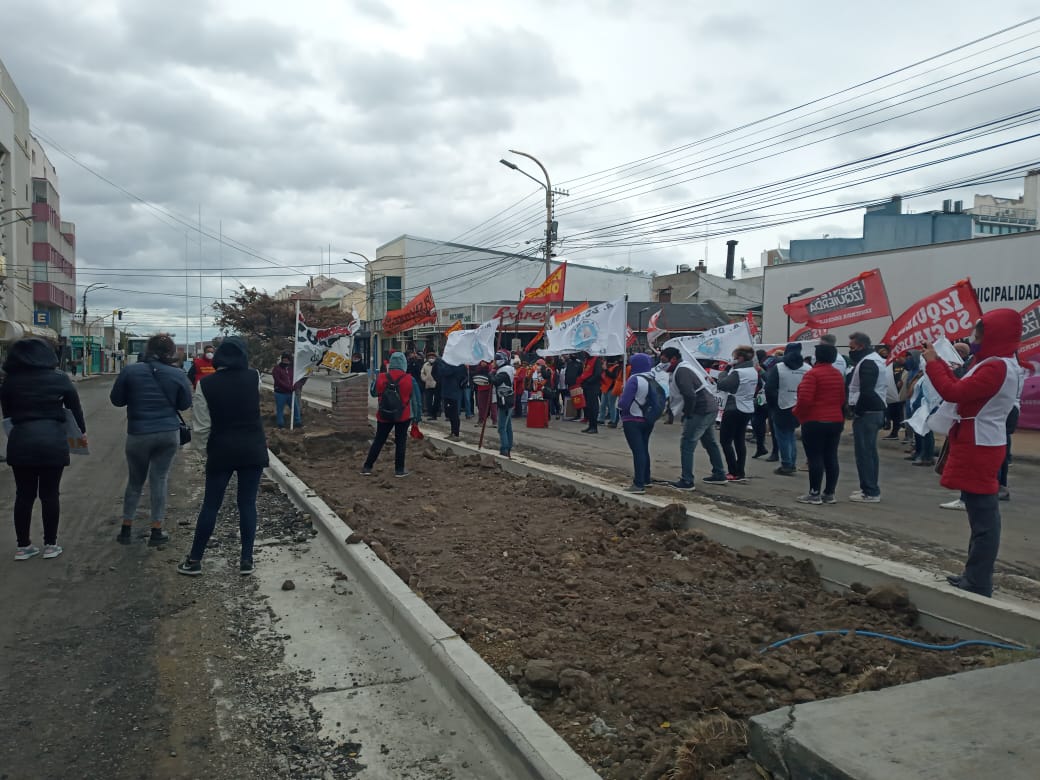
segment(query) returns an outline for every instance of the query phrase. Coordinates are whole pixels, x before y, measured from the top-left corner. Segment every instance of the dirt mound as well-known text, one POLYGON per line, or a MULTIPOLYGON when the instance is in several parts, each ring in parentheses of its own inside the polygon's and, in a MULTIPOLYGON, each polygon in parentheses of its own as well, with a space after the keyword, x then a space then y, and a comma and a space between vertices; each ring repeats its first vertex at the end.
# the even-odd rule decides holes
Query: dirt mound
POLYGON ((937 639, 915 625, 916 610, 898 589, 880 588, 839 595, 824 591, 811 563, 748 548, 735 550, 719 546, 695 531, 678 530, 681 507, 643 509, 578 493, 572 487, 501 473, 497 458, 445 456, 424 442, 408 448, 409 480, 389 480, 390 466, 379 461, 376 477, 362 478, 343 466, 344 452, 317 459, 320 444, 286 452, 291 466, 364 538, 377 540, 391 566, 531 704, 605 778, 705 777, 743 755, 746 718, 776 707, 952 673, 993 661, 985 654, 928 652, 853 634, 810 636, 763 654, 766 645, 796 634, 825 629, 866 629, 929 641, 937 639))

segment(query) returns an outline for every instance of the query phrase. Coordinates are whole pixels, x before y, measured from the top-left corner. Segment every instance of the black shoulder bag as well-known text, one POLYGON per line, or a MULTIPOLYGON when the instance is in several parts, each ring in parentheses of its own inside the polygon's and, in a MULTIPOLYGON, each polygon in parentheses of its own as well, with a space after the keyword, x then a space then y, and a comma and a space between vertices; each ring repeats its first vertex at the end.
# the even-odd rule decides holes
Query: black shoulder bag
POLYGON ((153 378, 160 390, 160 392, 174 410, 179 422, 179 442, 180 446, 190 443, 192 436, 191 428, 188 427, 180 413, 176 408, 175 404, 170 401, 163 388, 158 378, 156 369, 153 366, 150 370, 153 378))

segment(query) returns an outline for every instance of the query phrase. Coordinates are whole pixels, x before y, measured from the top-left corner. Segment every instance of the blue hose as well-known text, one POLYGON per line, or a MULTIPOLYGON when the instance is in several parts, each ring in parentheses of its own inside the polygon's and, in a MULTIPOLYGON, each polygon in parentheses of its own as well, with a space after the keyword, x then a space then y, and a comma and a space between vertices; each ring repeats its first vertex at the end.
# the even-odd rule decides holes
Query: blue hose
POLYGON ((822 630, 805 633, 786 638, 769 645, 761 650, 760 655, 768 651, 809 636, 821 636, 831 634, 847 635, 853 632, 857 635, 888 640, 902 645, 920 649, 940 651, 949 651, 969 646, 981 646, 1014 651, 1025 651, 1033 649, 1028 647, 985 640, 964 640, 945 645, 926 643, 867 630, 838 629, 834 630, 822 630))

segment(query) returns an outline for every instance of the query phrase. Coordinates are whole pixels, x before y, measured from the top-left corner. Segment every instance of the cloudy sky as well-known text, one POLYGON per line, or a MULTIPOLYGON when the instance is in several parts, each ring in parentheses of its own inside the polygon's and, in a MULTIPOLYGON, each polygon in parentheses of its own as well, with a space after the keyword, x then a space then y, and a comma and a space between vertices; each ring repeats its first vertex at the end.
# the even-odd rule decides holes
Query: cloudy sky
MULTIPOLYGON (((1036 5, 1020 0, 985 7, 954 0, 860 4, 797 0, 771 4, 738 0, 721 5, 659 0, 522 0, 481 2, 402 0, 181 0, 177 2, 5 0, 0 18, 22 23, 6 24, 0 54, 30 107, 32 124, 60 173, 63 218, 77 222, 79 281, 109 284, 92 295, 90 308, 124 307, 142 332, 165 328, 182 340, 187 309, 191 338, 211 334, 208 306, 224 292, 240 283, 273 291, 319 272, 330 255, 340 278, 360 279, 359 270, 338 261, 353 250, 373 257, 377 246, 403 233, 516 251, 532 251, 541 235, 542 193, 533 182, 497 163, 512 147, 538 156, 568 195, 557 201, 561 254, 577 262, 661 272, 706 258, 711 271, 722 271, 726 239, 735 238, 749 267, 758 265, 761 251, 798 238, 858 234, 862 202, 935 188, 1040 160, 1040 142, 1021 139, 1040 131, 1035 113, 869 162, 808 178, 808 174, 952 134, 1038 107, 1040 90, 1040 23, 1033 22, 906 70, 899 69, 1028 19, 1036 5)), ((1018 196, 1021 181, 1010 180, 915 198, 906 207, 923 211, 977 191, 1018 196)))

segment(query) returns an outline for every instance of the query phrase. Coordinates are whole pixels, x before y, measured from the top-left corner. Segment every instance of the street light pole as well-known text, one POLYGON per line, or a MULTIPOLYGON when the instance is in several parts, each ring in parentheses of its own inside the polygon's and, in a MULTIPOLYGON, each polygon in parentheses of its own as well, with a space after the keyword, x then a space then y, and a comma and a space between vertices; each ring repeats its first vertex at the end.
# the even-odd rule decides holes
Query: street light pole
POLYGON ((84 332, 82 336, 83 352, 83 375, 87 377, 89 360, 87 351, 88 345, 88 340, 86 320, 87 316, 87 295, 93 289, 100 289, 107 288, 107 284, 96 283, 92 283, 85 288, 82 297, 83 306, 82 317, 82 327, 84 332))
MULTIPOLYGON (((811 287, 807 287, 797 292, 792 293, 787 296, 787 301, 788 307, 790 306, 792 299, 796 298, 807 293, 811 292, 815 289, 811 287)), ((787 317, 787 339, 790 340, 791 336, 791 318, 788 312, 787 317)))

